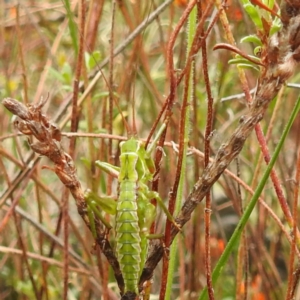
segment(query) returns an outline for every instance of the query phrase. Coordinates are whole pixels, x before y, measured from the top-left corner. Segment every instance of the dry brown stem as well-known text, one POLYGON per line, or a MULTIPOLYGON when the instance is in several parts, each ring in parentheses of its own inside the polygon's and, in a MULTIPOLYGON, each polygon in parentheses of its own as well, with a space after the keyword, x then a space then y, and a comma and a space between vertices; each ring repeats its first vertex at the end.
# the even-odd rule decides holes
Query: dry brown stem
MULTIPOLYGON (((54 171, 61 181, 70 191, 76 202, 78 212, 90 230, 90 222, 87 213, 87 206, 82 188, 77 176, 75 167, 72 158, 64 150, 61 145, 61 133, 55 124, 51 123, 48 119, 42 112, 42 108, 46 101, 42 99, 40 102, 35 105, 26 106, 17 100, 10 98, 5 98, 2 103, 12 113, 17 116, 17 118, 14 123, 17 129, 24 134, 32 136, 37 140, 30 145, 33 151, 41 155, 48 157, 54 164, 54 168, 44 167, 54 171)), ((114 271, 116 279, 121 290, 124 285, 118 261, 117 260, 107 238, 107 231, 102 229, 101 223, 95 218, 96 231, 97 235, 96 241, 107 258, 114 271)))

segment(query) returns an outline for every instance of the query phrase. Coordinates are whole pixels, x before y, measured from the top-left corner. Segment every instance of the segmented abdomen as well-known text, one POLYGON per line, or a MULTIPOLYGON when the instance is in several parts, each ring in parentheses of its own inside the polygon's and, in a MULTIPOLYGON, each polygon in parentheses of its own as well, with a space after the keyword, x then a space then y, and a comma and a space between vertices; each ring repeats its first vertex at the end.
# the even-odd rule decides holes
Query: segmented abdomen
POLYGON ((119 179, 119 193, 117 206, 116 225, 116 253, 124 279, 125 287, 125 292, 130 291, 138 294, 138 284, 140 273, 141 252, 140 241, 141 243, 140 230, 138 222, 137 201, 137 184, 138 176, 135 169, 136 159, 135 154, 131 153, 125 153, 120 157, 121 163, 121 169, 125 172, 120 172, 119 179), (126 166, 126 167, 122 169, 122 164, 126 166))

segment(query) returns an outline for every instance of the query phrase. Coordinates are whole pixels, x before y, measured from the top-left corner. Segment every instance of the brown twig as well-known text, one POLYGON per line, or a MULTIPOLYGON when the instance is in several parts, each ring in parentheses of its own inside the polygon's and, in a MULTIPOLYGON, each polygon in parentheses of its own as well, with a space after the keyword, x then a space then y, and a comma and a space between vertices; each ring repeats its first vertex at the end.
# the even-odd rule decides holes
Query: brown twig
POLYGON ((22 255, 28 274, 30 280, 32 285, 34 294, 36 299, 38 299, 38 291, 36 281, 34 278, 33 273, 31 269, 31 265, 30 265, 28 260, 27 249, 24 241, 24 237, 21 224, 21 219, 17 215, 15 211, 13 212, 15 224, 17 231, 18 236, 21 250, 22 250, 22 255))
MULTIPOLYGON (((300 265, 298 264, 294 272, 293 277, 294 277, 292 290, 291 293, 292 296, 295 295, 296 291, 300 278, 300 265)), ((290 299, 294 299, 296 298, 292 298, 290 299)))
MULTIPOLYGON (((187 72, 189 65, 193 59, 195 54, 201 49, 203 41, 207 38, 213 27, 218 19, 222 9, 220 9, 217 14, 212 21, 204 36, 200 40, 194 39, 193 44, 188 55, 185 67, 184 68, 181 72, 176 81, 176 87, 180 84, 183 78, 187 72)), ((146 142, 146 147, 147 147, 162 116, 167 109, 169 105, 169 99, 171 95, 172 94, 169 94, 164 103, 155 121, 152 126, 146 142)), ((194 35, 196 36, 200 35, 200 31, 202 28, 205 21, 208 16, 209 10, 205 10, 202 17, 197 26, 196 34, 194 35)), ((163 139, 161 138, 161 140, 165 140, 163 139)))
MULTIPOLYGON (((202 45, 202 62, 204 79, 207 96, 207 112, 206 125, 204 139, 204 151, 205 155, 204 160, 204 166, 207 167, 209 163, 210 153, 210 137, 212 132, 213 124, 213 108, 214 102, 211 90, 209 77, 208 70, 208 64, 206 44, 206 40, 203 40, 202 45)), ((204 217, 205 221, 205 261, 206 277, 209 299, 212 300, 214 299, 214 292, 212 283, 211 264, 211 255, 210 240, 211 236, 210 232, 211 228, 210 226, 211 222, 211 212, 212 214, 211 205, 211 196, 210 191, 206 194, 205 211, 204 217)), ((204 36, 204 29, 201 33, 201 36, 204 36)), ((201 6, 200 11, 202 14, 201 6)))
MULTIPOLYGON (((167 50, 168 72, 170 80, 170 91, 169 96, 166 102, 166 119, 165 121, 168 127, 169 118, 172 113, 172 107, 175 101, 177 85, 176 78, 176 74, 174 64, 174 55, 173 50, 176 39, 181 29, 185 23, 190 13, 196 4, 196 0, 190 2, 181 17, 169 40, 167 50)), ((182 165, 182 147, 180 147, 181 152, 179 154, 177 166, 177 170, 173 187, 169 195, 169 202, 168 209, 171 215, 173 215, 175 207, 175 203, 180 176, 180 172, 182 165)), ((164 255, 163 263, 163 267, 161 284, 160 295, 160 299, 164 299, 166 291, 169 263, 169 259, 164 255)), ((167 219, 165 230, 165 235, 164 242, 167 248, 169 247, 171 240, 170 231, 171 233, 171 223, 167 219)), ((182 105, 181 118, 180 135, 181 137, 180 142, 183 142, 184 130, 184 126, 181 124, 185 122, 186 110, 186 103, 182 105)), ((160 169, 160 164, 162 156, 162 151, 159 149, 156 153, 155 164, 157 174, 160 169)), ((153 190, 158 190, 158 185, 159 177, 154 181, 152 186, 153 190)), ((166 134, 163 134, 160 139, 159 144, 162 146, 165 140, 166 134)), ((187 91, 184 98, 187 102, 187 91)), ((189 76, 187 76, 187 80, 189 80, 189 76)), ((179 145, 182 146, 182 143, 179 145)))
POLYGON ((223 43, 222 43, 215 45, 213 48, 213 50, 217 50, 222 49, 228 50, 240 55, 241 56, 253 63, 261 66, 265 66, 258 60, 260 59, 255 59, 244 53, 243 51, 236 47, 232 45, 223 43))
POLYGON ((90 3, 88 15, 87 19, 86 32, 86 41, 87 49, 90 53, 95 47, 95 44, 97 39, 98 25, 100 24, 100 20, 103 10, 104 4, 104 0, 100 0, 102 1, 91 1, 90 3))
MULTIPOLYGON (((61 137, 61 133, 59 129, 47 119, 41 110, 46 101, 41 100, 37 105, 30 105, 27 107, 15 99, 9 98, 5 98, 2 103, 10 111, 19 117, 16 119, 15 124, 19 131, 26 135, 32 135, 38 141, 30 145, 33 151, 41 155, 47 156, 54 164, 54 168, 46 167, 56 173, 56 174, 65 186, 69 189, 75 200, 79 214, 87 225, 89 229, 91 229, 89 219, 87 213, 87 206, 82 188, 77 176, 75 167, 72 159, 63 149, 60 143, 61 137)), ((107 238, 106 231, 103 231, 101 225, 97 219, 95 219, 96 233, 96 241, 107 258, 113 269, 115 274, 115 277, 122 292, 122 288, 124 285, 123 279, 118 262, 107 238)))
MULTIPOLYGON (((79 85, 82 68, 84 50, 85 18, 85 0, 81 0, 79 6, 80 25, 79 32, 79 48, 74 81, 73 86, 72 112, 71 117, 71 125, 70 132, 76 132, 78 128, 79 118, 78 98, 79 92, 79 85)), ((68 238, 69 234, 68 225, 68 200, 69 194, 68 189, 65 189, 63 193, 62 204, 63 202, 62 212, 63 216, 64 228, 64 274, 63 278, 64 280, 63 299, 67 300, 68 288, 68 266, 69 262, 68 247, 68 238)), ((71 138, 69 146, 69 153, 71 158, 75 158, 74 157, 76 142, 76 138, 71 138)))
MULTIPOLYGON (((59 261, 55 259, 51 258, 45 256, 30 252, 27 252, 27 257, 38 261, 45 262, 50 266, 56 266, 60 268, 63 268, 63 264, 59 261)), ((77 268, 75 267, 69 266, 69 271, 70 271, 88 276, 92 276, 94 275, 90 271, 85 269, 81 267, 77 268)), ((3 253, 10 253, 18 255, 22 255, 22 250, 18 250, 18 249, 1 246, 0 247, 0 252, 3 253)))
POLYGON ((7 224, 8 221, 13 214, 15 210, 15 208, 19 203, 20 198, 21 198, 30 178, 32 175, 34 171, 34 169, 30 169, 30 172, 28 172, 26 177, 20 182, 21 184, 21 186, 19 186, 18 192, 14 195, 13 200, 11 204, 9 209, 5 215, 2 219, 0 223, 0 235, 1 233, 7 224))
POLYGON ((63 300, 67 300, 68 294, 68 290, 69 286, 68 282, 69 278, 69 270, 68 272, 69 264, 69 233, 69 217, 68 213, 69 205, 68 201, 69 197, 69 190, 65 187, 62 194, 61 198, 62 208, 63 230, 63 241, 64 239, 63 255, 63 300))
MULTIPOLYGON (((192 45, 188 55, 186 65, 182 74, 186 75, 185 82, 182 106, 180 118, 179 139, 179 149, 178 160, 176 168, 176 173, 171 194, 170 192, 168 209, 171 214, 174 213, 176 197, 181 174, 184 151, 185 124, 186 120, 186 111, 188 103, 188 92, 189 80, 192 67, 192 63, 196 54, 202 46, 205 39, 210 31, 210 29, 200 40, 199 37, 203 29, 204 23, 211 10, 212 2, 209 2, 197 26, 192 45)), ((170 93, 167 99, 166 116, 169 119, 172 114, 172 108, 175 98, 176 89, 178 80, 175 78, 173 58, 173 47, 179 30, 182 26, 185 19, 190 13, 195 4, 192 0, 189 4, 173 33, 168 46, 168 58, 170 82, 170 93)), ((171 222, 167 219, 165 233, 165 244, 168 248, 172 239, 170 234, 171 232, 171 222)), ((163 276, 168 273, 168 260, 164 257, 163 264, 163 276)), ((158 151, 156 158, 156 167, 159 171, 159 163, 161 159, 161 151, 158 151)), ((163 299, 164 295, 164 290, 161 288, 160 299, 163 299)), ((159 143, 163 143, 165 137, 162 137, 159 143)), ((162 281, 164 283, 164 276, 162 281)))
POLYGON ((297 225, 298 221, 298 200, 299 194, 300 174, 300 149, 298 152, 298 157, 296 167, 296 172, 294 185, 293 216, 293 231, 291 250, 289 262, 288 286, 288 288, 286 294, 286 300, 289 300, 294 298, 294 294, 295 289, 293 289, 293 285, 294 287, 296 282, 297 284, 297 278, 299 281, 299 277, 296 277, 294 273, 294 268, 295 254, 297 247, 297 235, 298 229, 297 225))

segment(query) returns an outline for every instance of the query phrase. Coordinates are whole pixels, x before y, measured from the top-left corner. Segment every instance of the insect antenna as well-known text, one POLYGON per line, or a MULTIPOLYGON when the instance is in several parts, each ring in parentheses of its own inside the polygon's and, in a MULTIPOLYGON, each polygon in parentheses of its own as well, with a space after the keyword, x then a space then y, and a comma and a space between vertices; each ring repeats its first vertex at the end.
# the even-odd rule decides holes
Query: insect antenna
POLYGON ((136 120, 135 115, 136 111, 135 110, 135 85, 134 85, 132 93, 133 93, 132 102, 132 136, 135 136, 136 138, 137 134, 136 120))

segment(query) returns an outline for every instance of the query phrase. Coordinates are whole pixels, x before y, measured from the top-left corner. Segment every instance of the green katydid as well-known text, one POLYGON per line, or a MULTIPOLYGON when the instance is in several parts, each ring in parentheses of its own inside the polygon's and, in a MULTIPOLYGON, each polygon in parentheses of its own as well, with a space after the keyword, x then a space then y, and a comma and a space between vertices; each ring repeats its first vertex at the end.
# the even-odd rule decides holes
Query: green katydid
POLYGON ((158 193, 149 190, 147 183, 153 179, 153 174, 155 169, 153 161, 150 156, 157 141, 165 128, 163 124, 152 143, 146 150, 142 142, 133 137, 120 143, 120 167, 113 166, 104 162, 96 161, 96 165, 100 167, 101 169, 118 177, 118 198, 116 202, 110 197, 99 197, 90 191, 85 194, 89 209, 89 215, 91 222, 92 231, 95 235, 95 229, 93 224, 93 215, 99 217, 108 229, 112 227, 104 219, 98 206, 108 213, 116 215, 115 226, 115 232, 116 254, 123 275, 125 286, 125 293, 129 291, 139 294, 138 287, 138 282, 146 260, 148 241, 149 238, 157 238, 158 235, 149 235, 150 228, 156 216, 155 206, 151 203, 150 199, 156 199, 170 220, 178 227, 173 218, 163 203, 158 193))

